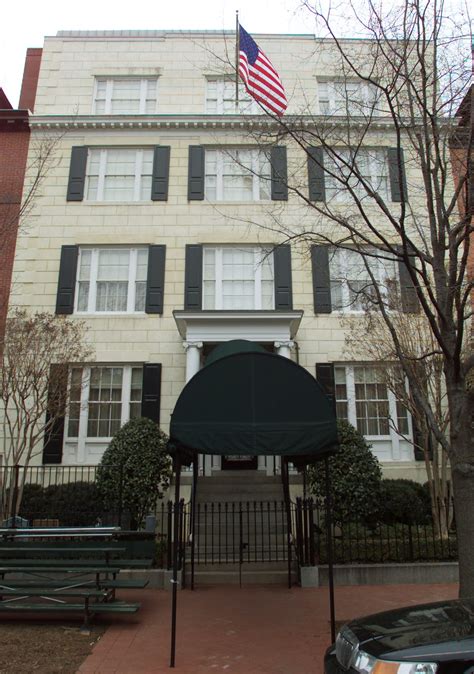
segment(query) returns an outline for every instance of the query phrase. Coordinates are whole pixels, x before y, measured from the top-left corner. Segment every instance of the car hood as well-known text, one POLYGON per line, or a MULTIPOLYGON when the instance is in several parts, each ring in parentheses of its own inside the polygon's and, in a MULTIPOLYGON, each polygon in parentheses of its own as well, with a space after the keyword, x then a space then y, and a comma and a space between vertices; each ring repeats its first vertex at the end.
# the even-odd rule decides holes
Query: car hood
POLYGON ((358 639, 361 649, 376 657, 402 661, 421 660, 440 662, 451 660, 474 661, 474 599, 448 601, 408 607, 365 617, 349 623, 348 627, 358 639))

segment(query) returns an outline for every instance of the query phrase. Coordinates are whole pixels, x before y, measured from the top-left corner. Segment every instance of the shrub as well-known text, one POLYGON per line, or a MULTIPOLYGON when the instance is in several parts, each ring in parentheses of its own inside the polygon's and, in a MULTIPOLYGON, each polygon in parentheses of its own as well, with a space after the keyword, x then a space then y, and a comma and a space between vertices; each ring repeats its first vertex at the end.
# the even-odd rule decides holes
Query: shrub
POLYGON ((29 521, 31 526, 33 519, 45 519, 50 517, 48 500, 46 491, 40 484, 27 483, 24 487, 19 512, 20 516, 29 521))
POLYGON ((121 502, 123 508, 129 511, 131 518, 131 528, 138 528, 150 510, 154 509, 157 499, 163 496, 164 490, 168 487, 171 474, 171 460, 166 451, 167 437, 152 420, 144 418, 130 420, 117 432, 103 456, 97 472, 97 486, 107 505, 115 507, 121 502))
POLYGON ((104 510, 104 503, 95 483, 81 481, 54 485, 45 488, 37 484, 26 484, 24 488, 20 512, 21 516, 27 519, 31 524, 34 519, 51 520, 58 520, 61 526, 94 526, 98 518, 102 518, 104 510))
MULTIPOLYGON (((371 447, 360 433, 348 422, 340 420, 338 424, 338 431, 340 451, 329 459, 333 510, 333 517, 335 522, 341 523, 349 521, 369 520, 377 508, 380 496, 381 470, 378 460, 372 452, 371 447)), ((308 472, 310 488, 319 507, 324 507, 326 488, 324 463, 320 462, 309 467, 308 472)))
POLYGON ((408 479, 387 479, 382 481, 381 488, 381 498, 379 508, 379 516, 381 521, 388 524, 398 523, 409 524, 425 524, 430 522, 431 511, 429 494, 423 485, 408 479))
POLYGON ((94 526, 98 519, 102 518, 104 510, 104 501, 95 483, 91 482, 80 481, 51 486, 45 490, 48 503, 48 517, 59 520, 61 526, 94 526))

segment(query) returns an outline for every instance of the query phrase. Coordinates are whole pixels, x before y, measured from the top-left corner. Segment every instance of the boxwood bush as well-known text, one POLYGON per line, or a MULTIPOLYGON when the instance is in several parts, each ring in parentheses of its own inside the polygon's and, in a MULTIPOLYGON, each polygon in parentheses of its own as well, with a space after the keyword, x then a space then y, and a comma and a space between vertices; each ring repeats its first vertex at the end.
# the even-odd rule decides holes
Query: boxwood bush
MULTIPOLYGON (((381 470, 377 457, 372 453, 371 448, 361 433, 346 421, 338 420, 338 432, 340 451, 329 459, 333 513, 333 518, 335 522, 340 524, 352 521, 370 521, 373 515, 377 510, 380 499, 381 470)), ((326 483, 324 462, 320 462, 308 467, 308 475, 310 488, 318 506, 323 510, 325 506, 326 483)))
POLYGON ((137 418, 129 421, 117 432, 102 457, 97 474, 97 487, 107 506, 115 507, 119 504, 131 514, 130 528, 137 528, 142 525, 146 515, 155 508, 157 499, 162 497, 169 484, 171 476, 171 460, 167 452, 167 437, 154 422, 146 418, 137 418))
POLYGON ((409 525, 412 524, 428 524, 431 520, 430 496, 427 490, 423 485, 408 479, 384 479, 381 484, 381 498, 379 506, 379 517, 380 521, 388 524, 400 523, 409 525))

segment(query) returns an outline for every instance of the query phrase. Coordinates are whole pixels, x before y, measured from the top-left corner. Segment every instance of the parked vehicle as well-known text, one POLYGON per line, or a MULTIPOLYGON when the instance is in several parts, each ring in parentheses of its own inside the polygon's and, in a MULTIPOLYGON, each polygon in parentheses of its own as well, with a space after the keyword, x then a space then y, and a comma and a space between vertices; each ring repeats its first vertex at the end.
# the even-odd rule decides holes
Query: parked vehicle
POLYGON ((429 604, 410 606, 357 619, 343 626, 339 632, 335 643, 327 650, 325 658, 325 674, 474 674, 474 599, 445 601, 429 604))

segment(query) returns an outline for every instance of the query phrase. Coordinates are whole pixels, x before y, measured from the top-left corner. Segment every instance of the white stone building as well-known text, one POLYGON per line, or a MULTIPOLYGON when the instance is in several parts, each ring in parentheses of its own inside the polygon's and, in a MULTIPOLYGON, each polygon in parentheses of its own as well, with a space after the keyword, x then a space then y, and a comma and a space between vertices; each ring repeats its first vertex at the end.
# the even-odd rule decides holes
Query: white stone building
MULTIPOLYGON (((86 321, 95 353, 95 362, 72 368, 71 402, 62 437, 44 449, 43 463, 82 465, 97 463, 115 430, 133 415, 150 414, 166 430, 178 394, 217 344, 234 339, 248 339, 298 362, 335 391, 338 412, 363 431, 381 461, 386 477, 423 477, 422 465, 415 461, 412 445, 395 432, 388 418, 395 420, 407 438, 413 434, 411 421, 368 363, 353 362, 346 351, 341 316, 359 311, 354 285, 366 282, 363 271, 356 268, 353 286, 341 272, 356 267, 347 252, 329 256, 326 248, 313 248, 311 256, 304 249, 287 245, 268 226, 276 216, 286 224, 309 217, 306 209, 281 178, 286 171, 294 173, 307 159, 282 143, 264 151, 250 131, 272 131, 273 123, 243 95, 236 115, 235 86, 218 56, 233 53, 234 35, 217 32, 157 31, 110 31, 102 32, 61 32, 45 39, 34 116, 30 119, 33 137, 53 132, 63 134, 57 163, 47 177, 29 225, 18 238, 11 304, 72 315, 86 321)), ((287 114, 338 115, 341 100, 332 42, 315 40, 313 36, 255 35, 255 39, 272 60, 284 83, 290 101, 287 114)), ((377 149, 366 164, 388 196, 394 191, 389 168, 391 130, 380 123, 371 142, 377 149)), ((322 185, 304 169, 299 178, 312 200, 322 185)), ((200 468, 207 474, 231 465, 217 456, 200 468)), ((398 268, 378 265, 376 272, 381 279, 399 276, 398 268)), ((354 83, 355 95, 368 100, 372 94, 365 85, 354 83)), ((326 180, 325 196, 345 201, 326 180)), ((275 465, 262 459, 256 469, 272 472, 275 465)))

